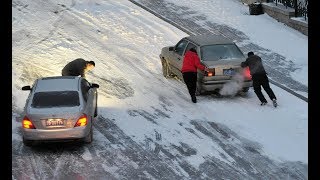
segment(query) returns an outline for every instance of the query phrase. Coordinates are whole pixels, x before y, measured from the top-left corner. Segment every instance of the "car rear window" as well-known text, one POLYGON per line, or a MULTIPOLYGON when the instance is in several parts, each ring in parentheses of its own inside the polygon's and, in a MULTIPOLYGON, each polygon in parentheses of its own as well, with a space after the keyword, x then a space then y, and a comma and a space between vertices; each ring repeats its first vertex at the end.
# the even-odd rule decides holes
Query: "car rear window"
POLYGON ((201 59, 204 61, 211 61, 226 60, 233 59, 244 58, 244 56, 240 49, 234 44, 220 44, 216 45, 210 45, 202 46, 200 51, 201 53, 201 59))
POLYGON ((68 107, 79 106, 80 104, 79 95, 77 91, 54 91, 50 92, 39 92, 35 93, 32 102, 31 107, 38 108, 60 107, 68 107))

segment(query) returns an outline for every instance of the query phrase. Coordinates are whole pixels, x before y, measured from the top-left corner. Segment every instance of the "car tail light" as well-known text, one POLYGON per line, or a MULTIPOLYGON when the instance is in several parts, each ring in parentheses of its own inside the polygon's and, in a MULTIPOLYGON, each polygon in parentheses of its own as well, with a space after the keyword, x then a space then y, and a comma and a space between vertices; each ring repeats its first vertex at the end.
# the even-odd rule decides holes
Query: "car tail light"
POLYGON ((206 71, 205 69, 205 73, 204 76, 209 76, 207 77, 214 76, 215 76, 215 68, 211 68, 209 69, 208 67, 206 71))
POLYGON ((30 129, 37 129, 35 127, 31 121, 26 115, 23 119, 22 124, 23 128, 30 129))
POLYGON ((243 74, 245 78, 250 79, 251 79, 251 76, 249 67, 245 67, 243 70, 243 74))
POLYGON ((78 120, 75 125, 74 127, 83 126, 87 125, 88 119, 86 114, 83 114, 78 120))

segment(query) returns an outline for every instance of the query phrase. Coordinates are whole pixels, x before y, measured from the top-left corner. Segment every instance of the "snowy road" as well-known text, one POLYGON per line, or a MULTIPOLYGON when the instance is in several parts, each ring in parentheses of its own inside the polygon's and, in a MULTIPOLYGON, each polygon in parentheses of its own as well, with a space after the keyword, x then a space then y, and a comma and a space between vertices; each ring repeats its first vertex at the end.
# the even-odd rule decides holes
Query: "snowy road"
MULTIPOLYGON (((251 24, 255 25, 256 32, 263 32, 261 33, 253 33, 257 36, 270 36, 270 34, 275 41, 269 44, 260 39, 253 41, 252 36, 256 36, 249 33, 247 34, 235 27, 226 24, 239 24, 243 23, 243 26, 249 26, 246 28, 250 29, 252 25, 247 22, 242 22, 242 19, 236 16, 229 16, 233 13, 226 13, 224 9, 216 5, 221 1, 212 1, 213 3, 206 6, 201 3, 208 3, 207 1, 199 2, 198 1, 182 2, 176 4, 172 3, 175 0, 129 0, 132 2, 145 9, 178 28, 190 35, 205 34, 210 33, 220 35, 234 40, 245 53, 252 51, 258 53, 262 58, 265 64, 265 67, 271 80, 270 82, 307 102, 308 102, 308 88, 306 80, 296 79, 291 75, 300 69, 299 65, 295 64, 293 59, 298 57, 287 57, 281 55, 281 50, 277 49, 278 44, 282 45, 287 41, 282 41, 281 35, 281 31, 274 31, 272 35, 270 31, 265 30, 263 26, 259 26, 254 22, 259 20, 259 19, 249 15, 247 7, 245 5, 241 6, 238 5, 238 14, 242 14, 244 16, 248 16, 247 20, 252 21, 251 24), (226 22, 222 23, 216 23, 211 19, 218 19, 221 11, 224 17, 220 19, 226 19, 226 22), (205 16, 211 13, 211 17, 205 16), (200 8, 200 11, 195 11, 200 8)), ((300 45, 299 49, 305 49, 308 44, 295 42, 297 47, 300 45)), ((282 53, 293 53, 288 47, 287 51, 283 52, 282 53)), ((233 5, 242 4, 234 0, 233 5)), ((229 12, 234 10, 226 8, 229 12)), ((307 74, 302 74, 299 76, 307 76, 307 74)), ((254 32, 254 30, 246 30, 249 31, 254 32)), ((286 36, 290 38, 290 35, 286 36)), ((287 49, 282 47, 281 49, 287 49)), ((279 26, 281 29, 281 24, 279 26)))
MULTIPOLYGON (((154 135, 146 136, 145 143, 137 143, 117 126, 112 119, 106 119, 100 116, 95 123, 94 128, 94 133, 95 141, 90 145, 82 146, 84 145, 74 143, 44 144, 31 149, 24 147, 21 142, 14 141, 13 158, 13 179, 129 179, 210 179, 214 178, 219 179, 283 179, 290 177, 289 179, 305 179, 307 168, 304 164, 297 162, 275 162, 263 154, 261 148, 258 144, 247 139, 242 138, 223 125, 212 122, 193 120, 189 121, 192 127, 183 127, 186 125, 181 122, 181 126, 186 131, 177 131, 177 133, 184 133, 188 138, 192 138, 196 141, 200 141, 204 138, 217 146, 212 148, 213 152, 220 154, 203 156, 204 160, 197 169, 188 161, 189 157, 192 161, 198 150, 183 142, 177 144, 162 145, 161 133, 157 139, 157 131, 154 135), (223 160, 214 156, 223 156, 223 160)), ((138 112, 142 116, 150 116, 150 114, 138 112)), ((195 158, 194 161, 200 161, 195 158)))
POLYGON ((279 106, 276 110, 270 105, 261 108, 254 93, 251 88, 246 96, 241 96, 218 98, 213 95, 201 96, 197 104, 191 103, 186 87, 181 81, 174 79, 165 79, 162 75, 161 63, 158 56, 162 47, 173 44, 187 34, 165 22, 130 2, 126 0, 99 0, 93 1, 57 0, 36 2, 25 0, 13 0, 12 5, 13 10, 12 31, 13 110, 12 121, 12 179, 129 179, 287 179, 307 179, 308 175, 307 146, 308 104, 277 87, 272 86, 279 99, 279 106), (24 147, 21 137, 21 112, 28 94, 20 90, 21 86, 30 84, 39 77, 60 75, 62 68, 67 62, 79 57, 96 62, 96 68, 88 74, 88 80, 99 84, 99 116, 94 120, 93 144, 85 145, 73 143, 43 144, 35 148, 24 147))

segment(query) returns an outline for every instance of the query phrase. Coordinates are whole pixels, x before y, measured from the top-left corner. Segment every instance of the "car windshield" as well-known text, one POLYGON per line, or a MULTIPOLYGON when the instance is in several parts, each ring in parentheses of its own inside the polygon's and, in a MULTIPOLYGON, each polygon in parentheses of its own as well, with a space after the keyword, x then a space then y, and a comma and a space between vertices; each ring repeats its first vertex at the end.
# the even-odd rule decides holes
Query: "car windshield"
POLYGON ((217 45, 210 45, 202 46, 200 50, 201 54, 201 59, 204 61, 209 61, 228 60, 233 59, 244 58, 244 56, 243 54, 238 47, 234 44, 219 44, 217 45))
POLYGON ((52 91, 50 92, 38 92, 34 94, 33 100, 31 106, 32 107, 37 108, 41 108, 60 107, 68 107, 79 106, 80 104, 78 91, 52 91))

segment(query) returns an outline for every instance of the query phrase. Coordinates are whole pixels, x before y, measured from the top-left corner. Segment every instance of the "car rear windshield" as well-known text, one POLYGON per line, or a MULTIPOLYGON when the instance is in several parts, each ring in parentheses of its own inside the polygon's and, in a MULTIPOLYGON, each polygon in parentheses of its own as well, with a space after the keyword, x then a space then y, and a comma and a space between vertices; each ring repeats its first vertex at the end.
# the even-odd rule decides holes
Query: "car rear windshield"
POLYGON ((77 91, 53 91, 51 92, 38 92, 34 94, 33 100, 31 106, 35 108, 41 108, 60 107, 68 107, 79 106, 80 104, 79 95, 77 91))
POLYGON ((202 46, 200 51, 201 53, 201 59, 204 61, 211 61, 226 60, 233 59, 244 58, 244 56, 240 49, 234 44, 220 44, 216 45, 210 45, 202 46))

